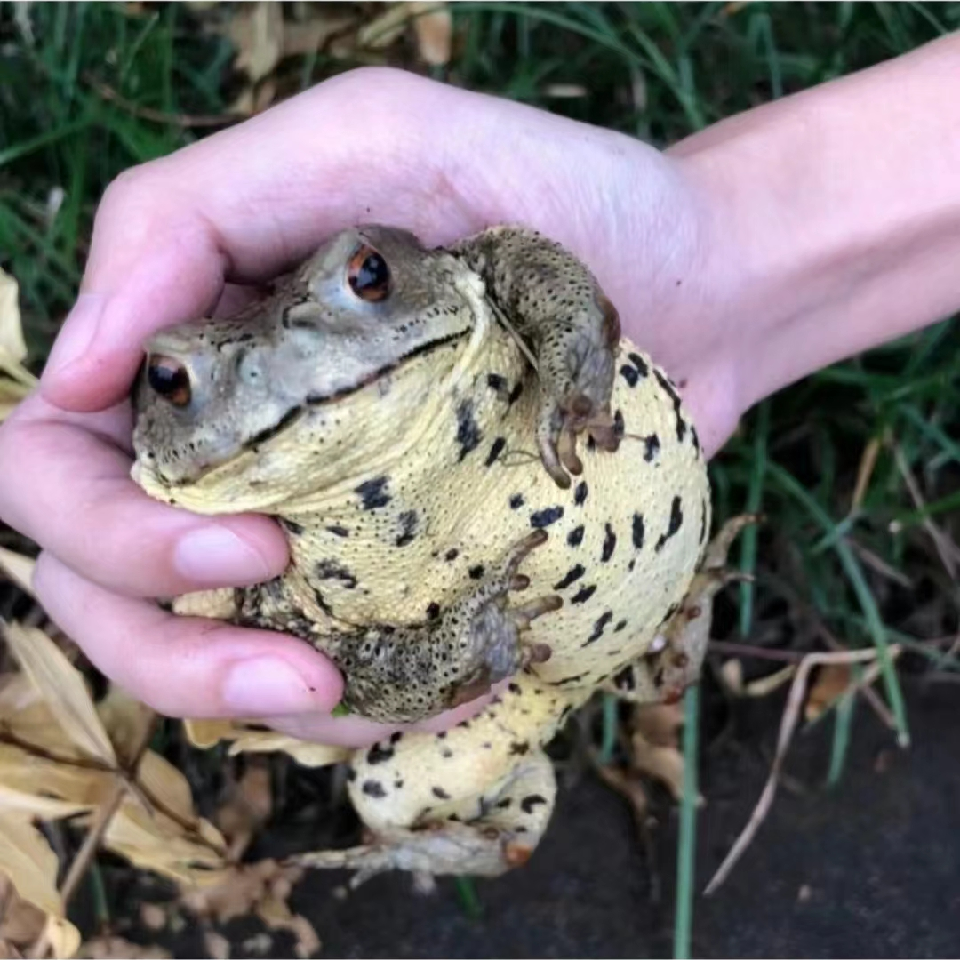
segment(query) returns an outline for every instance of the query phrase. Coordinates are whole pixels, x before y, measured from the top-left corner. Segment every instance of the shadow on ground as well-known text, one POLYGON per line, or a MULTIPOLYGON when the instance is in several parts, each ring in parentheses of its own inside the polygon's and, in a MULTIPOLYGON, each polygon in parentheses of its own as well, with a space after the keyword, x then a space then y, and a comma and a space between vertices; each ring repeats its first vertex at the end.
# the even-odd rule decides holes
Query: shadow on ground
MULTIPOLYGON (((698 897, 695 908, 694 954, 703 957, 910 957, 955 956, 960 946, 960 712, 955 688, 914 685, 908 694, 914 746, 903 752, 865 706, 858 709, 846 772, 837 789, 823 788, 831 731, 826 724, 796 738, 785 783, 763 828, 725 886, 711 898, 698 897)), ((467 917, 453 881, 442 881, 434 897, 413 896, 408 878, 396 875, 378 877, 344 899, 336 894, 344 875, 312 873, 298 886, 292 906, 310 917, 323 941, 322 957, 671 957, 676 814, 665 801, 657 806, 664 815, 645 856, 626 804, 590 775, 561 791, 557 814, 546 839, 526 869, 497 880, 476 882, 483 913, 477 920, 467 917)), ((698 885, 702 889, 749 816, 766 778, 782 702, 747 704, 732 736, 719 739, 703 759, 702 787, 709 800, 698 821, 698 885)), ((180 943, 178 956, 196 956, 202 941, 180 943)), ((278 956, 289 948, 277 941, 278 956)))

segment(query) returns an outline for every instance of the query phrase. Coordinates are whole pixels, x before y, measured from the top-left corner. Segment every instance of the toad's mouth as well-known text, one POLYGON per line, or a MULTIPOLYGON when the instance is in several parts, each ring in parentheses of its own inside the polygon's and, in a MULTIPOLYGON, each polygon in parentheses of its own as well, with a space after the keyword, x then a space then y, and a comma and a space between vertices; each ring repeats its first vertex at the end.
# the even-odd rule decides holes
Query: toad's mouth
POLYGON ((329 391, 309 393, 303 400, 294 404, 278 417, 276 421, 245 440, 229 453, 219 457, 212 457, 197 466, 196 470, 184 476, 172 477, 165 475, 156 455, 148 451, 140 454, 138 458, 146 461, 151 471, 164 486, 170 488, 182 488, 202 481, 212 473, 234 462, 245 454, 258 453, 261 447, 293 425, 313 408, 335 406, 426 355, 457 342, 470 335, 471 331, 467 329, 439 337, 422 344, 411 350, 399 359, 382 364, 354 382, 329 391))

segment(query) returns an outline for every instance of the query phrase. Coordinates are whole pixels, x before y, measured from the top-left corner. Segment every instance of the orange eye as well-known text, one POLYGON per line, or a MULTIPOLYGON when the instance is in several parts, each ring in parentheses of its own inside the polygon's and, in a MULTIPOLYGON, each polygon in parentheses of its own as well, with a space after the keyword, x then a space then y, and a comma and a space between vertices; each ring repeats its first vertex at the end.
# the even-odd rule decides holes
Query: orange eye
POLYGON ((368 245, 363 245, 353 254, 348 263, 347 272, 348 283, 355 294, 361 299, 368 302, 382 301, 388 296, 390 285, 390 272, 386 262, 379 252, 368 245))
POLYGON ((175 359, 164 356, 149 357, 146 371, 148 384, 155 392, 175 406, 182 407, 187 405, 191 398, 191 389, 188 371, 185 365, 175 359))

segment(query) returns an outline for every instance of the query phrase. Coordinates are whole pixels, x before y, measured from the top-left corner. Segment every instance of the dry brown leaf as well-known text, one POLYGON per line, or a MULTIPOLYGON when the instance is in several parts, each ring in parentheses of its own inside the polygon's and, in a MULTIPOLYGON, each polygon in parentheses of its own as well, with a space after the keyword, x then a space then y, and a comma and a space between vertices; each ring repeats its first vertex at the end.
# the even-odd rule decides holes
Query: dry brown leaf
POLYGON ((133 698, 117 685, 111 684, 106 695, 96 706, 97 711, 110 740, 123 767, 127 768, 135 758, 154 718, 154 711, 141 702, 133 698))
POLYGON ((245 73, 254 84, 270 74, 274 69, 282 53, 284 26, 282 4, 263 0, 243 5, 229 23, 228 36, 238 51, 236 68, 245 73))
POLYGON ((420 57, 429 66, 446 66, 451 59, 453 42, 453 18, 448 3, 415 2, 405 5, 412 9, 411 14, 420 57))
POLYGON ((357 45, 362 48, 376 50, 386 48, 395 41, 403 34, 410 19, 416 12, 414 8, 420 4, 408 3, 396 3, 387 6, 385 12, 362 26, 356 37, 357 45))
POLYGON ((22 364, 26 354, 18 302, 18 286, 14 278, 0 270, 0 422, 6 419, 19 403, 36 386, 36 380, 22 364))
MULTIPOLYGON (((684 758, 679 746, 679 733, 684 721, 683 707, 679 704, 655 704, 635 707, 631 735, 631 767, 635 771, 660 781, 667 787, 674 799, 679 801, 683 793, 684 771, 684 758)), ((697 803, 703 803, 702 798, 698 796, 697 803)))
POLYGON ((242 721, 196 719, 186 719, 184 725, 188 738, 195 747, 208 748, 223 740, 232 741, 228 752, 230 756, 246 753, 281 751, 289 755, 301 765, 316 767, 332 765, 347 760, 351 751, 345 748, 299 740, 276 731, 256 729, 244 725, 242 721))
POLYGON ((140 763, 138 780, 145 795, 157 806, 146 810, 137 797, 128 794, 106 830, 105 843, 112 850, 124 856, 138 867, 153 870, 187 885, 207 885, 221 882, 228 871, 225 840, 214 826, 196 814, 187 782, 179 771, 158 755, 147 752, 140 763))
POLYGON ((27 354, 26 345, 23 337, 19 307, 19 288, 15 279, 0 269, 0 354, 10 362, 18 364, 24 360, 27 354))
POLYGON ((91 958, 91 960, 123 960, 128 957, 132 960, 167 960, 173 956, 170 952, 157 945, 142 945, 133 943, 115 935, 108 934, 84 942, 78 955, 82 958, 91 958))
POLYGON ((358 22, 355 15, 349 14, 343 15, 328 15, 321 17, 314 17, 304 22, 289 22, 284 24, 282 56, 295 56, 313 53, 322 49, 331 38, 347 30, 358 22))
POLYGON ((804 710, 804 716, 807 721, 812 721, 818 719, 841 696, 846 692, 853 682, 854 678, 852 665, 848 663, 829 663, 822 666, 811 688, 804 710))
POLYGON ((81 749, 104 763, 116 764, 116 754, 95 708, 82 676, 52 640, 41 629, 14 624, 4 624, 3 633, 24 672, 44 698, 66 735, 81 749))
POLYGON ((732 658, 725 661, 720 668, 720 672, 721 678, 730 693, 737 696, 742 695, 744 690, 743 673, 743 666, 741 661, 736 658, 732 658))
POLYGON ((33 595, 32 584, 33 573, 36 563, 35 559, 4 548, 0 548, 0 572, 9 579, 21 589, 33 595))
POLYGON ((209 955, 214 960, 227 960, 230 956, 230 944, 226 937, 216 931, 208 930, 204 934, 204 944, 209 955))
POLYGON ((142 924, 149 930, 156 932, 164 928, 167 923, 167 912, 163 905, 156 903, 145 902, 140 904, 140 919, 142 924))
POLYGON ((238 864, 225 874, 219 883, 183 891, 182 903, 201 917, 224 923, 235 917, 252 914, 259 916, 272 926, 283 926, 292 916, 285 902, 303 868, 279 864, 276 860, 262 860, 251 863, 238 864))
POLYGON ((10 947, 16 945, 20 947, 34 943, 42 936, 46 923, 46 917, 42 910, 21 897, 6 876, 0 874, 0 942, 0 956, 15 956, 10 947))
POLYGON ((216 819, 220 831, 229 840, 233 856, 238 857, 247 846, 257 828, 268 819, 272 809, 272 793, 269 768, 265 764, 254 760, 247 767, 243 775, 235 784, 227 801, 218 808, 216 819))
MULTIPOLYGON (((181 900, 187 908, 203 918, 224 923, 236 917, 254 915, 261 919, 269 928, 289 930, 297 940, 295 951, 298 957, 312 956, 320 948, 320 942, 313 927, 305 917, 293 914, 288 905, 288 899, 295 884, 302 874, 302 868, 280 864, 274 860, 265 860, 236 866, 220 884, 202 889, 186 891, 181 900)), ((208 944, 211 955, 216 955, 208 944)))
POLYGON ((41 910, 47 916, 45 927, 55 958, 73 957, 80 944, 80 932, 62 916, 60 897, 56 885, 58 862, 56 856, 43 836, 27 819, 3 813, 0 817, 0 872, 10 880, 20 897, 41 910))
POLYGON ((322 944, 312 924, 303 915, 294 915, 287 925, 295 937, 295 953, 300 960, 305 960, 319 952, 322 944))

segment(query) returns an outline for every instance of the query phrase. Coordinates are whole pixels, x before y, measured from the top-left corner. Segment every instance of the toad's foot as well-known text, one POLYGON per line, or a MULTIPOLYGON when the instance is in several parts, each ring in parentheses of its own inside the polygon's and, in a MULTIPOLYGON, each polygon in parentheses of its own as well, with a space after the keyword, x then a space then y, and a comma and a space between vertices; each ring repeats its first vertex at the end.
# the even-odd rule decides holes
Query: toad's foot
POLYGON ((546 532, 538 529, 513 546, 500 568, 479 584, 476 589, 440 612, 435 620, 424 625, 396 627, 385 624, 350 633, 323 636, 314 641, 322 651, 329 654, 345 673, 344 705, 351 711, 381 722, 415 722, 479 697, 497 683, 530 664, 545 661, 551 653, 546 644, 523 644, 522 637, 534 620, 563 606, 560 596, 544 595, 513 607, 508 604, 512 593, 528 589, 531 580, 518 569, 528 555, 547 540, 546 532))
POLYGON ((528 861, 548 824, 555 800, 556 786, 552 765, 544 754, 537 751, 513 771, 506 784, 477 798, 455 801, 431 811, 429 820, 414 828, 383 827, 371 834, 370 842, 345 850, 304 854, 293 859, 298 865, 326 869, 344 868, 356 871, 350 882, 354 888, 371 877, 389 870, 406 870, 422 876, 498 876, 528 861))
POLYGON ((512 675, 527 665, 546 661, 550 655, 550 648, 544 644, 523 645, 520 638, 534 620, 561 607, 563 602, 559 595, 547 595, 514 607, 508 606, 510 592, 528 589, 530 582, 527 576, 518 572, 520 565, 532 551, 546 542, 547 533, 538 529, 513 546, 500 570, 481 585, 477 591, 452 607, 444 618, 457 635, 467 634, 459 640, 462 649, 481 652, 475 670, 450 690, 447 706, 452 707, 470 701, 490 689, 493 684, 512 675))
POLYGON ((751 578, 741 572, 727 567, 727 555, 734 540, 745 527, 760 520, 756 515, 743 515, 729 520, 706 549, 699 568, 683 601, 643 656, 626 667, 610 680, 605 689, 624 699, 639 703, 676 701, 687 687, 699 678, 708 643, 712 617, 712 603, 717 592, 728 583, 751 578))
POLYGON ((496 227, 464 240, 451 249, 484 279, 490 299, 499 307, 502 321, 521 341, 536 367, 540 382, 540 400, 536 436, 541 459, 549 475, 564 489, 571 485, 570 474, 578 475, 583 468, 576 451, 577 437, 586 431, 602 451, 617 451, 621 439, 610 410, 621 329, 618 313, 588 269, 566 249, 531 230, 517 227, 496 227))

